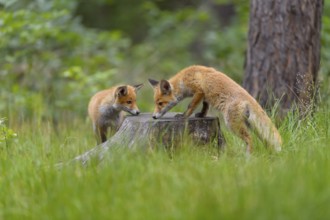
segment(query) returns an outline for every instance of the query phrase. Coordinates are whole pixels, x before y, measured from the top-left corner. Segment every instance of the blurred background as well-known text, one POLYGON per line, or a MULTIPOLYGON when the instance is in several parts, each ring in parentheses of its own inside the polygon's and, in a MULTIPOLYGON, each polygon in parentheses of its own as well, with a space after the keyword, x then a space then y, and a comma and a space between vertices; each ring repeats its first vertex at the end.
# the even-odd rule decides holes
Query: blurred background
MULTIPOLYGON (((141 111, 153 111, 152 90, 147 81, 148 78, 162 79, 167 78, 187 66, 197 64, 211 66, 225 73, 241 84, 243 76, 249 13, 249 0, 156 0, 152 1, 142 0, 15 0, 0 0, 0 116, 22 122, 29 120, 52 120, 55 124, 59 121, 76 118, 86 118, 88 101, 96 91, 118 84, 145 84, 138 97, 138 104, 141 111)), ((330 2, 325 0, 322 31, 322 54, 319 78, 321 85, 321 95, 328 102, 329 93, 330 59, 330 2)))

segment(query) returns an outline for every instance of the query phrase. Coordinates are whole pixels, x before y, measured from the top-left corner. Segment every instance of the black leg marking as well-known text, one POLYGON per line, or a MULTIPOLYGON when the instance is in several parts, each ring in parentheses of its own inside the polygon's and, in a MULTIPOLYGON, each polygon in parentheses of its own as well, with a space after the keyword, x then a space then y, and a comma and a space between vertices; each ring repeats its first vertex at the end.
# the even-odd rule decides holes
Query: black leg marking
POLYGON ((204 117, 206 116, 209 109, 209 104, 205 101, 203 101, 203 104, 201 112, 195 114, 195 117, 204 117))

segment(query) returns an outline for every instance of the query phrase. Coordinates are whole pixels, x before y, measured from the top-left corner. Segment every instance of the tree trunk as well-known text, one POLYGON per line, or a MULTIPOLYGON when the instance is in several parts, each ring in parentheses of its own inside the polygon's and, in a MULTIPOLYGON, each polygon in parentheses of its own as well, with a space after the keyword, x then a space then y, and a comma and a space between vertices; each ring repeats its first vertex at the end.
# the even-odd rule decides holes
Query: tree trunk
POLYGON ((303 115, 313 109, 315 101, 315 94, 317 90, 317 74, 319 69, 320 59, 320 42, 321 20, 323 5, 323 0, 251 0, 250 5, 250 18, 248 38, 248 45, 245 66, 245 76, 243 85, 251 95, 257 99, 261 105, 267 108, 273 107, 276 102, 279 101, 280 113, 285 114, 288 110, 293 109, 299 110, 303 115))

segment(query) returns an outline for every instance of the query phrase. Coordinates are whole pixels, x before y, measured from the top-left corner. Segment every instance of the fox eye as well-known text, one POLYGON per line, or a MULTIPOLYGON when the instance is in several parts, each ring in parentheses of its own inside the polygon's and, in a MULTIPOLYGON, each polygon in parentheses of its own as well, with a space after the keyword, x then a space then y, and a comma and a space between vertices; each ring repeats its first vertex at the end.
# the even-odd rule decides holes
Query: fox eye
POLYGON ((158 102, 158 105, 161 106, 163 105, 163 102, 158 102))
POLYGON ((127 101, 127 104, 132 104, 132 101, 127 101))

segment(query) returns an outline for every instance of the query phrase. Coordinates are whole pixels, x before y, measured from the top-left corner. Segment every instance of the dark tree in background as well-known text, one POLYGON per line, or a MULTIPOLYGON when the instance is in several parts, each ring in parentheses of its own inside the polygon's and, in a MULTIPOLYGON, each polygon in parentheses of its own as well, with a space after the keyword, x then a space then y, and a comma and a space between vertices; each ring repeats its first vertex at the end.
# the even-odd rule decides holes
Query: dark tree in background
POLYGON ((313 109, 317 87, 317 78, 320 62, 320 42, 321 20, 323 5, 323 0, 251 0, 250 5, 250 15, 247 52, 245 66, 245 76, 243 86, 259 101, 261 105, 268 108, 274 106, 276 100, 280 100, 280 113, 285 114, 289 109, 294 108, 299 109, 303 115, 313 109))

